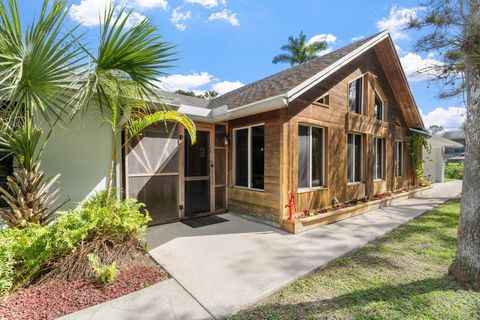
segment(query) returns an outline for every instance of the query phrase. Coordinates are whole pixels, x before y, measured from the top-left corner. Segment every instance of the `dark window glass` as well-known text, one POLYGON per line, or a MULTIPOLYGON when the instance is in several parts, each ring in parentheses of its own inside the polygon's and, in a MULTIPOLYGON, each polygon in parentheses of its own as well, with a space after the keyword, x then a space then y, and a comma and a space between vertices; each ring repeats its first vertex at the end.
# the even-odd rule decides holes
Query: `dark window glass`
POLYGON ((361 103, 362 105, 362 86, 363 80, 362 82, 363 77, 353 81, 349 83, 349 111, 351 112, 360 113, 362 112, 361 107, 362 109, 361 103))
POLYGON ((312 187, 318 187, 323 185, 323 129, 315 127, 311 127, 312 135, 312 178, 311 183, 312 181, 312 187))
POLYGON ((260 126, 256 126, 251 128, 251 165, 252 170, 251 177, 252 188, 259 189, 264 189, 264 125, 260 126))
POLYGON ((310 148, 309 127, 305 126, 299 126, 298 139, 298 188, 309 188, 310 164, 310 148))
POLYGON ((374 111, 376 119, 381 120, 383 120, 383 102, 380 98, 376 92, 375 94, 375 98, 374 111))
POLYGON ((239 186, 248 187, 248 128, 243 129, 235 130, 235 185, 239 186))
POLYGON ((396 176, 399 177, 403 176, 404 172, 403 173, 404 167, 403 159, 404 157, 404 143, 401 141, 396 141, 396 176))
MULTIPOLYGON (((1 154, 0 155, 0 187, 1 187, 6 190, 9 190, 7 184, 7 177, 11 175, 13 172, 13 156, 9 156, 5 157, 5 155, 1 154)), ((0 207, 8 207, 8 204, 2 199, 0 199, 0 207)))
POLYGON ((384 139, 379 138, 375 138, 375 179, 384 179, 384 139))
POLYGON ((362 147, 362 136, 358 134, 348 134, 347 143, 348 143, 347 150, 347 176, 348 182, 358 182, 362 181, 362 164, 363 166, 362 158, 363 154, 362 147))
POLYGON ((362 180, 362 136, 360 135, 355 135, 355 181, 358 182, 362 180))
POLYGON ((347 161, 347 170, 348 182, 354 182, 354 157, 355 159, 354 151, 355 147, 354 146, 354 137, 352 134, 348 134, 348 140, 347 161))

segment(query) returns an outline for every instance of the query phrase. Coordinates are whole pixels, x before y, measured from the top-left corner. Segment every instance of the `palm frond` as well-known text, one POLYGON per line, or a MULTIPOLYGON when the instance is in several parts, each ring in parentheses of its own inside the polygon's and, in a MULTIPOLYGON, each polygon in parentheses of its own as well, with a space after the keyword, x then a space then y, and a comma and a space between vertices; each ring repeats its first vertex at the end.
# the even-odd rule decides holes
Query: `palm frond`
POLYGON ((191 139, 193 145, 196 141, 196 130, 194 122, 186 116, 176 111, 170 110, 163 111, 158 111, 154 113, 146 115, 138 119, 134 119, 129 122, 127 126, 127 130, 129 138, 131 138, 139 134, 143 130, 149 126, 155 123, 160 122, 164 122, 173 121, 182 124, 188 132, 191 139))

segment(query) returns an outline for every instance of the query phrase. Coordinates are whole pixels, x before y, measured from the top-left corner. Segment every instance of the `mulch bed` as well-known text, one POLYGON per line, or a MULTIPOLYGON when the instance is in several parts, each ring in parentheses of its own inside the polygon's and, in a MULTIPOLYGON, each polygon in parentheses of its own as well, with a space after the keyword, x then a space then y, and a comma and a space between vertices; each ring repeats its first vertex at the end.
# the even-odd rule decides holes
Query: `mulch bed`
POLYGON ((47 283, 37 286, 33 286, 16 292, 9 297, 7 301, 0 300, 0 319, 5 320, 40 320, 53 319, 106 301, 111 300, 154 284, 164 280, 169 277, 166 271, 159 266, 152 263, 148 264, 144 264, 133 266, 120 272, 115 282, 110 285, 104 285, 91 281, 84 280, 68 281, 53 280, 47 283))

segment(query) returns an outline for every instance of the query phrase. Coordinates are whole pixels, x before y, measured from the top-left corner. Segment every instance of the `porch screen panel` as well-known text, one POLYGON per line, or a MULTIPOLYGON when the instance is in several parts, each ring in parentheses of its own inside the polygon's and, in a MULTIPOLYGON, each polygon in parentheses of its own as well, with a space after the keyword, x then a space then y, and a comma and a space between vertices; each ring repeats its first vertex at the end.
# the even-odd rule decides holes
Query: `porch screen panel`
POLYGON ((163 124, 153 125, 143 130, 141 134, 131 139, 128 144, 127 149, 127 197, 136 199, 146 204, 146 209, 152 217, 154 223, 170 220, 179 217, 178 203, 179 177, 179 158, 178 125, 174 124, 167 124, 163 124))
POLYGON ((225 143, 225 139, 227 135, 226 125, 215 125, 215 211, 221 211, 226 209, 226 183, 227 161, 227 147, 225 143))

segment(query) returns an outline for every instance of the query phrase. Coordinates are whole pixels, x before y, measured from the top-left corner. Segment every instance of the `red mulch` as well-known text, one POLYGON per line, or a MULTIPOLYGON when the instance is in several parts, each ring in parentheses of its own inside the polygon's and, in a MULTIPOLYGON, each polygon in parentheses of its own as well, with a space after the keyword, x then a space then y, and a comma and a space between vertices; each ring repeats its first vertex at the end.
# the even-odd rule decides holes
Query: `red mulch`
POLYGON ((113 299, 154 284, 168 278, 168 274, 159 266, 152 266, 138 265, 121 272, 114 283, 110 285, 101 285, 87 280, 69 282, 65 281, 53 281, 47 284, 39 286, 33 286, 29 288, 21 290, 11 295, 6 302, 2 301, 0 296, 0 319, 5 320, 39 320, 52 319, 113 299))

